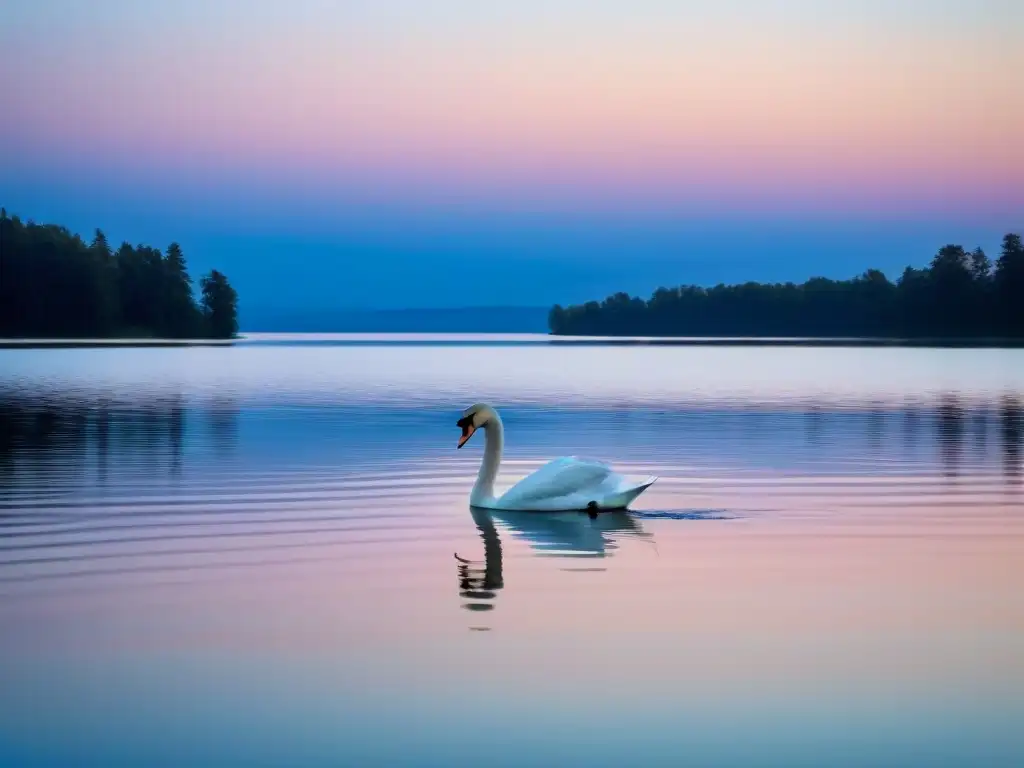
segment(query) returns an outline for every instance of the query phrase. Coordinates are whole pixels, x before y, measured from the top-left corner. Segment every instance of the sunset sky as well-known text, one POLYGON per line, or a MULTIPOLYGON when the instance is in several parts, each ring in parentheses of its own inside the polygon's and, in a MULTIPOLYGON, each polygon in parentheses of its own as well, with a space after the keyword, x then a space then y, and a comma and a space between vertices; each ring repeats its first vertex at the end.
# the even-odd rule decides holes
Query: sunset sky
POLYGON ((266 307, 537 305, 597 298, 619 289, 648 294, 659 284, 850 275, 872 265, 896 274, 906 263, 923 263, 946 241, 985 246, 993 255, 1003 232, 1024 229, 1024 6, 1007 0, 860 1, 521 0, 517 2, 265 0, 13 0, 0 7, 0 204, 25 217, 60 222, 86 234, 101 225, 113 241, 181 242, 195 271, 218 264, 239 288, 244 312, 266 307))

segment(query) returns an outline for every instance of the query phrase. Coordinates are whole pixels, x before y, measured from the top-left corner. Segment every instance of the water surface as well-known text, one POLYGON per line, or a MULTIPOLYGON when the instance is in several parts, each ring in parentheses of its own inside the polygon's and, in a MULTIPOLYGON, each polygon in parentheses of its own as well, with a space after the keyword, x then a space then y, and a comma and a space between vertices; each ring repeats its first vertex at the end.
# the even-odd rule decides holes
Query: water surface
POLYGON ((17 765, 510 765, 927 765, 1019 764, 1024 758, 1024 509, 1024 350, 552 344, 543 337, 262 337, 228 347, 0 349, 0 763, 17 765), (483 442, 455 451, 460 409, 481 399, 499 407, 507 428, 503 479, 510 483, 551 457, 576 454, 608 460, 627 473, 661 476, 630 514, 491 515, 466 506, 483 442))

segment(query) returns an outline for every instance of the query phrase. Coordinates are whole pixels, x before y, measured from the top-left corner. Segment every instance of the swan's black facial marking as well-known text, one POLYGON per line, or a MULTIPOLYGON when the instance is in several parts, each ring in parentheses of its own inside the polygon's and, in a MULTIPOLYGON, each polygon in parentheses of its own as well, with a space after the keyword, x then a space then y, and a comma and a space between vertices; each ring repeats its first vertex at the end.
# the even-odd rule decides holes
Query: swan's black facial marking
POLYGON ((476 430, 476 427, 473 422, 473 414, 464 417, 457 421, 457 426, 461 427, 462 433, 457 445, 457 448, 462 448, 476 430))

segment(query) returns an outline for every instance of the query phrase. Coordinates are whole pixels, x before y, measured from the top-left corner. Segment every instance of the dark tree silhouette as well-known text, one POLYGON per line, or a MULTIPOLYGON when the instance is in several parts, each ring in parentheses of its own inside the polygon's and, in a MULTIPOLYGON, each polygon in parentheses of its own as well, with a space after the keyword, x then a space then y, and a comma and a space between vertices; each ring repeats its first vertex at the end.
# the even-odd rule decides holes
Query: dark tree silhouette
POLYGON ((986 286, 990 283, 992 270, 992 265, 990 260, 980 247, 974 250, 970 257, 971 262, 970 268, 972 279, 980 286, 986 286))
POLYGON ((1024 336, 1024 245, 1019 234, 1009 233, 1003 237, 1001 255, 997 261, 993 280, 1001 324, 1011 336, 1024 336))
POLYGON ((228 282, 226 276, 214 269, 210 274, 201 280, 203 313, 212 335, 219 338, 228 338, 234 336, 237 332, 237 294, 228 282))
POLYGON ((619 292, 603 300, 565 307, 556 304, 549 313, 549 330, 559 335, 797 337, 876 337, 974 339, 987 338, 1024 339, 1024 248, 1019 235, 1009 234, 1003 239, 1002 252, 994 268, 980 247, 969 254, 961 245, 943 245, 926 269, 907 267, 895 283, 874 268, 849 281, 814 277, 803 283, 719 285, 713 287, 685 286, 656 289, 648 301, 619 292))
POLYGON ((0 337, 51 337, 69 338, 131 336, 174 338, 229 338, 237 332, 237 296, 224 275, 214 271, 207 280, 216 276, 217 311, 204 314, 194 299, 191 280, 181 246, 172 242, 165 255, 150 246, 124 243, 113 253, 106 235, 97 228, 90 245, 64 227, 26 222, 0 208, 0 337))
POLYGON ((193 298, 192 282, 187 270, 185 258, 178 243, 172 243, 167 250, 165 261, 164 289, 163 294, 166 303, 164 308, 166 323, 165 333, 171 337, 186 337, 199 335, 202 325, 202 318, 193 298))
POLYGON ((115 261, 107 240, 102 230, 97 229, 89 249, 92 261, 92 268, 90 272, 90 280, 96 297, 95 320, 97 335, 106 336, 116 331, 120 323, 120 305, 117 290, 117 270, 115 261))

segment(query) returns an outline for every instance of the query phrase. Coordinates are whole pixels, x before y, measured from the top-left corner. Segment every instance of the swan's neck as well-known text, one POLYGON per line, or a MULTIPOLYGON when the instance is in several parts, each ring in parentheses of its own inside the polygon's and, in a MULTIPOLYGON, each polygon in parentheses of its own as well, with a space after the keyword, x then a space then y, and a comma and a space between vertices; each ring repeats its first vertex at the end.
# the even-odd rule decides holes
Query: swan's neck
POLYGON ((494 483, 498 473, 503 451, 503 425, 500 418, 496 415, 483 426, 485 441, 484 455, 476 481, 471 493, 470 500, 471 505, 481 507, 488 507, 495 501, 494 488, 494 483))

